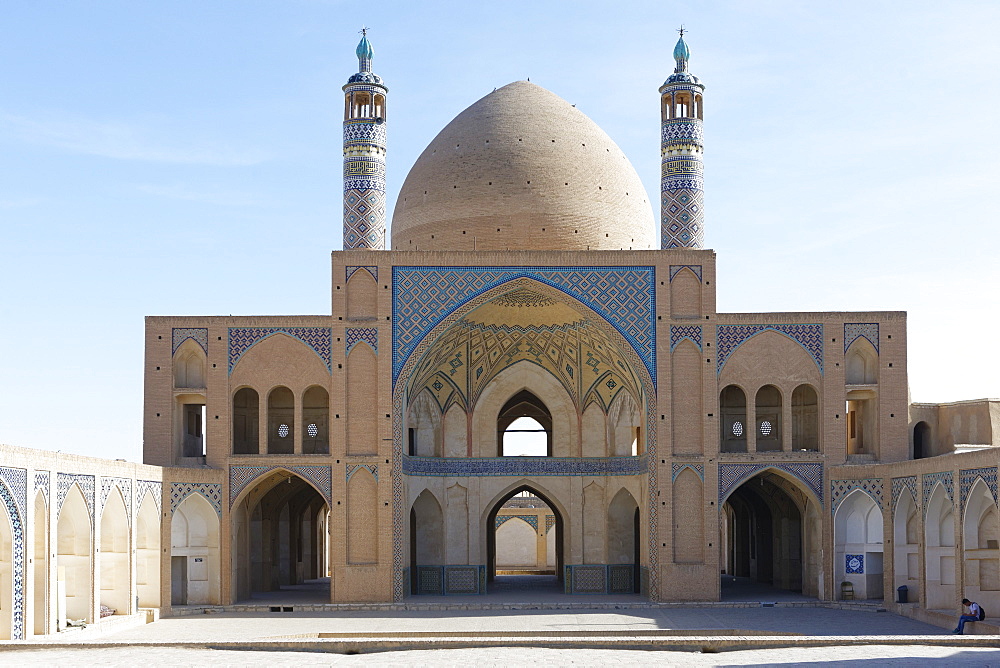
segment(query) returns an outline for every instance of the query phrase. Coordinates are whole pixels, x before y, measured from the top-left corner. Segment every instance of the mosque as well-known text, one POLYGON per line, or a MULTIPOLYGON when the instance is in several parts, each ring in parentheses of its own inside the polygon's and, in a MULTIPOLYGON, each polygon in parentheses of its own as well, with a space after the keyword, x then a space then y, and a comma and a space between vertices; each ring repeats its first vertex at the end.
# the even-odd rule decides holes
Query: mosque
POLYGON ((905 614, 952 618, 963 595, 1000 610, 1000 557, 997 488, 1000 400, 910 404, 905 312, 720 313, 716 309, 716 253, 706 248, 702 168, 706 86, 689 71, 689 50, 682 35, 673 53, 677 65, 660 88, 662 163, 658 226, 639 176, 613 140, 573 105, 531 82, 512 82, 472 104, 445 127, 414 162, 395 203, 388 240, 385 179, 389 88, 372 70, 372 48, 365 35, 357 49, 359 69, 344 85, 343 249, 331 253, 331 314, 310 316, 148 317, 145 332, 144 465, 0 446, 0 637, 15 639, 58 632, 74 619, 99 624, 103 615, 171 615, 249 600, 305 583, 329 588, 329 603, 398 602, 410 596, 486 596, 520 575, 568 596, 619 595, 626 601, 720 601, 736 583, 753 583, 824 600, 880 599, 905 614), (908 604, 893 604, 899 586, 908 587, 908 604))

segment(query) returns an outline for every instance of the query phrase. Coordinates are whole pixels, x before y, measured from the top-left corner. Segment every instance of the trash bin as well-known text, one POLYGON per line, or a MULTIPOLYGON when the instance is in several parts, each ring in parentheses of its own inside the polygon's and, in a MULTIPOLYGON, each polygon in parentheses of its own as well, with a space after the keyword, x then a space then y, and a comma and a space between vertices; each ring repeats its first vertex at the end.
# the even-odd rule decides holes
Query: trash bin
POLYGON ((908 587, 904 585, 897 588, 898 598, 898 603, 908 603, 908 587))

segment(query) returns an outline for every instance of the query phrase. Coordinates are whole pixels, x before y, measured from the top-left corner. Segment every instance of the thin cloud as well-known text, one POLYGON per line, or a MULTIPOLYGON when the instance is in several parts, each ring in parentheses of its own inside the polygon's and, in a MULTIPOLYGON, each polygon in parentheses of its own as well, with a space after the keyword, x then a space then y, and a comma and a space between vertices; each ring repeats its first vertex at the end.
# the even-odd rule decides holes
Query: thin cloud
POLYGON ((196 164, 222 166, 249 166, 263 162, 269 157, 261 152, 209 144, 195 145, 154 139, 148 130, 127 123, 99 122, 86 119, 46 118, 33 118, 0 112, 0 134, 29 143, 53 147, 71 152, 123 160, 181 164, 196 164))

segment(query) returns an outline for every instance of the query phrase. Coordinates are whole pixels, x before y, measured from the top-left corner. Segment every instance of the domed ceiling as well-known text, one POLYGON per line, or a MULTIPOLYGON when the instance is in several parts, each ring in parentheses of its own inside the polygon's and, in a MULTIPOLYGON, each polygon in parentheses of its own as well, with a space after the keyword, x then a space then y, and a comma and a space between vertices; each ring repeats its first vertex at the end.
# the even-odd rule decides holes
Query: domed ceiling
POLYGON ((519 288, 477 308, 447 330, 428 350, 414 369, 409 386, 411 400, 425 389, 429 390, 443 411, 456 402, 463 407, 474 406, 481 392, 497 374, 514 364, 526 360, 544 367, 563 384, 581 411, 595 401, 606 411, 620 391, 627 390, 637 402, 641 396, 639 379, 612 340, 590 320, 570 306, 533 290, 519 288))
POLYGON ((652 207, 636 171, 617 145, 593 121, 562 98, 534 84, 521 81, 504 86, 474 103, 444 128, 418 158, 401 188, 391 222, 392 250, 610 250, 659 248, 652 207))

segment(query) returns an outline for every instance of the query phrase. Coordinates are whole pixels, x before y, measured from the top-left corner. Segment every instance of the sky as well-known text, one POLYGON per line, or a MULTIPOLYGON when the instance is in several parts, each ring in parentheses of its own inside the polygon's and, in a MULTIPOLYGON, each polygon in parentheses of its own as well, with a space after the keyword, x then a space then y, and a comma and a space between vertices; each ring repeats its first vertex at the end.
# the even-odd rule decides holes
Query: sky
POLYGON ((691 70, 705 82, 706 246, 717 251, 719 312, 862 310, 908 311, 911 399, 938 402, 1000 396, 1000 267, 994 259, 1000 245, 1000 122, 1000 2, 920 2, 658 1, 489 3, 265 1, 63 2, 0 3, 0 439, 6 444, 140 461, 144 315, 329 314, 329 253, 341 245, 341 87, 358 66, 354 51, 363 24, 376 51, 372 69, 388 83, 388 206, 420 151, 456 114, 495 88, 526 77, 577 105, 620 145, 655 199, 659 186, 659 86, 672 71, 677 26, 686 26, 691 70))

